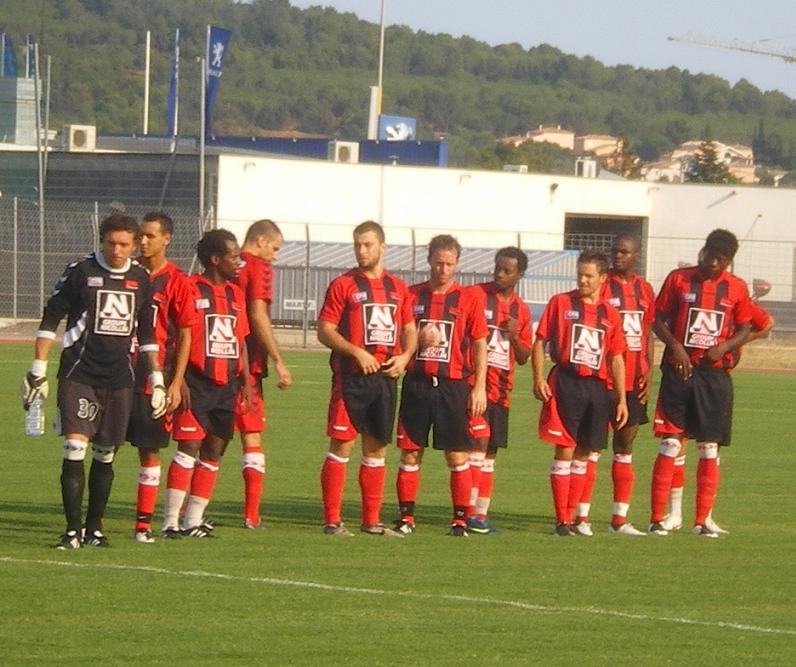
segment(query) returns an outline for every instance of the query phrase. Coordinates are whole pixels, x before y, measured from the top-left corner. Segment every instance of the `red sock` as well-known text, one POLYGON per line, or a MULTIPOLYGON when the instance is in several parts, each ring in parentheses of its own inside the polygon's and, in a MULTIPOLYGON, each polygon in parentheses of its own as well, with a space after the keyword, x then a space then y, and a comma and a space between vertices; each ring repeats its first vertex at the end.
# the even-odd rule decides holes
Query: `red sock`
POLYGON ((621 525, 626 522, 627 510, 631 500, 634 481, 634 470, 632 464, 632 455, 628 454, 615 454, 612 466, 613 496, 614 508, 614 513, 612 517, 612 525, 617 526, 621 525))
POLYGON ((414 521, 414 506, 419 489, 420 483, 420 469, 418 465, 410 465, 400 464, 396 483, 397 493, 401 514, 401 519, 413 523, 414 521))
POLYGON ((259 446, 244 448, 242 460, 242 474, 244 482, 245 495, 244 516, 249 525, 260 525, 260 507, 264 484, 265 472, 265 455, 263 449, 259 446))
POLYGON ((556 523, 569 523, 569 518, 567 510, 571 475, 571 461, 554 460, 550 469, 550 480, 556 518, 556 523))
POLYGON ((671 487, 672 489, 677 488, 681 488, 684 486, 685 478, 685 465, 675 465, 672 478, 671 487))
POLYGON ((376 525, 381 522, 380 514, 383 501, 386 472, 385 462, 383 458, 367 457, 363 456, 359 470, 359 482, 361 494, 362 510, 362 524, 366 526, 376 525))
POLYGON ((576 521, 588 521, 591 501, 594 487, 597 479, 598 463, 600 456, 600 452, 590 452, 587 461, 585 480, 585 484, 581 495, 581 499, 578 501, 576 521))
POLYGON ((324 508, 324 520, 326 524, 336 524, 341 523, 342 497, 346 479, 346 466, 348 459, 327 453, 321 472, 321 483, 324 508))
POLYGON ((469 500, 467 515, 468 517, 476 514, 475 504, 479 495, 480 481, 482 474, 484 462, 484 455, 481 451, 476 453, 471 453, 469 462, 470 464, 471 484, 472 484, 469 500))
POLYGON ((454 522, 463 523, 467 515, 467 510, 470 505, 470 499, 472 488, 472 481, 469 462, 458 466, 449 468, 450 472, 450 489, 452 502, 454 513, 454 522))
POLYGON ((494 459, 488 459, 481 470, 479 485, 476 502, 476 514, 479 518, 486 519, 488 508, 490 503, 494 485, 494 459))
POLYGON ((569 494, 567 502, 567 511, 568 523, 572 523, 577 506, 582 500, 584 490, 587 484, 587 471, 588 467, 586 461, 572 460, 569 488, 569 494))
POLYGON ((170 464, 167 476, 167 488, 182 491, 187 491, 191 484, 191 480, 194 473, 194 468, 187 468, 180 465, 173 460, 170 464))
POLYGON ((713 506, 719 483, 719 469, 717 455, 718 446, 714 443, 699 443, 700 455, 697 470, 696 507, 695 525, 704 523, 713 506))
POLYGON ((207 499, 211 498, 216 483, 220 461, 209 461, 200 458, 195 468, 191 483, 190 495, 207 499))
POLYGON ((675 467, 675 460, 680 448, 680 441, 674 438, 667 438, 661 441, 660 452, 656 458, 653 470, 651 494, 651 510, 650 523, 660 522, 664 518, 675 467))
POLYGON ((137 493, 137 506, 136 513, 137 515, 135 527, 136 530, 146 530, 150 529, 152 516, 156 505, 161 471, 160 465, 153 466, 140 466, 137 493))

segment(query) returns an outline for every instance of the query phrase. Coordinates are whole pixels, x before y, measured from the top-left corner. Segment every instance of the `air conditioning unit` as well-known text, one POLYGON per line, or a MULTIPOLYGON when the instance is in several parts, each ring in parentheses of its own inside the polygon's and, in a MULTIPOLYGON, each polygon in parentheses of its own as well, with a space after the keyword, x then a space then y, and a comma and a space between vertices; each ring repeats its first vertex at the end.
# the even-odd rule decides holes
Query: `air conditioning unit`
POLYGON ((528 173, 528 165, 524 164, 503 164, 503 172, 523 173, 524 174, 528 173))
POLYGON ((359 146, 358 142, 340 141, 329 141, 328 148, 328 160, 341 163, 349 163, 354 164, 359 162, 359 146))
POLYGON ((96 126, 90 125, 65 125, 63 128, 63 150, 69 152, 93 152, 96 148, 96 126))

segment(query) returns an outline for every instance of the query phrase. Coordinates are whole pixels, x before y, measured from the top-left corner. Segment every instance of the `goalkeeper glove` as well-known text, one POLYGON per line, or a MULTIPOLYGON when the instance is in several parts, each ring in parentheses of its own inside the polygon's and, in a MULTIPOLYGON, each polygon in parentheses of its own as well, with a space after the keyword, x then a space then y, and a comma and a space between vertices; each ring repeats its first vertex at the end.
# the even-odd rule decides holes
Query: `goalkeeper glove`
POLYGON ((20 391, 23 403, 23 408, 27 411, 33 401, 39 397, 46 399, 48 392, 48 384, 46 375, 47 367, 47 361, 43 360, 33 359, 30 369, 23 379, 20 387, 20 391))
POLYGON ((165 415, 167 409, 166 390, 164 383, 163 373, 160 371, 152 371, 149 376, 149 380, 152 391, 150 399, 150 405, 152 409, 152 418, 156 420, 165 415))

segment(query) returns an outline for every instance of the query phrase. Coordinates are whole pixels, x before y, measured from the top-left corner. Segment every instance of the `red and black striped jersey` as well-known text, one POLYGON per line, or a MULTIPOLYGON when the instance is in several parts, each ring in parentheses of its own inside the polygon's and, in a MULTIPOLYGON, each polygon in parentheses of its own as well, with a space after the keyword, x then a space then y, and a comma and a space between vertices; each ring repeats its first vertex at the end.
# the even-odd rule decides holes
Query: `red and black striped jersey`
POLYGON ((655 317, 655 298, 653 290, 649 283, 634 273, 628 282, 619 274, 611 270, 601 290, 601 298, 619 311, 622 323, 622 329, 627 349, 624 355, 626 374, 625 391, 630 391, 636 388, 640 379, 646 376, 650 369, 648 354, 650 333, 655 317))
POLYGON ((194 275, 190 278, 196 286, 195 303, 199 316, 192 329, 190 365, 218 385, 223 385, 228 383, 243 370, 243 347, 249 328, 245 300, 239 287, 228 281, 218 285, 211 283, 202 275, 194 275))
POLYGON ((585 377, 598 377, 610 385, 612 381, 606 357, 624 353, 626 347, 619 312, 612 306, 604 301, 594 304, 583 302, 577 290, 553 296, 545 308, 537 329, 537 339, 545 340, 549 345, 549 353, 554 363, 574 374, 585 377))
POLYGON ((518 334, 520 343, 530 348, 532 341, 532 322, 530 310, 527 305, 515 292, 508 299, 504 299, 499 295, 497 285, 493 282, 474 285, 470 288, 478 299, 486 320, 489 332, 487 339, 487 398, 489 402, 509 407, 516 361, 514 349, 510 342, 506 324, 509 319, 517 320, 519 329, 518 334))
MULTIPOLYGON (((355 346, 365 349, 381 363, 385 363, 390 357, 401 353, 401 334, 405 325, 412 320, 411 295, 404 281, 384 270, 380 278, 369 278, 357 267, 332 280, 327 290, 324 303, 319 315, 319 320, 325 321, 337 327, 338 333, 355 346)), ((361 373, 360 367, 352 358, 341 355, 333 351, 330 356, 330 365, 334 373, 355 374, 361 373)))
MULTIPOLYGON (((665 280, 659 292, 656 302, 656 316, 664 320, 675 338, 683 344, 689 354, 692 364, 700 364, 706 350, 725 341, 732 336, 737 326, 750 322, 752 318, 751 303, 746 282, 725 270, 715 279, 705 278, 697 266, 673 270, 665 280)), ((734 364, 734 355, 728 352, 723 358, 714 363, 715 367, 730 369, 734 364)), ((668 361, 670 353, 668 347, 664 354, 664 364, 668 361)))
MULTIPOLYGON (((155 336, 158 343, 158 361, 167 378, 171 378, 176 352, 177 330, 186 327, 193 327, 199 316, 195 306, 196 297, 195 284, 173 262, 167 262, 165 266, 150 275, 151 305, 151 315, 155 336)), ((136 388, 149 393, 148 380, 148 367, 142 355, 138 354, 135 365, 136 375, 136 388)))
POLYGON ((110 388, 133 387, 134 375, 131 360, 131 352, 136 336, 143 351, 158 351, 149 313, 150 303, 150 281, 147 271, 132 259, 119 269, 109 267, 99 251, 70 264, 59 279, 46 305, 36 337, 54 339, 58 325, 63 318, 67 319, 58 374, 58 378, 72 380, 86 385, 110 388))
POLYGON ((483 310, 473 292, 453 283, 444 294, 434 293, 429 281, 409 287, 413 297, 413 313, 418 329, 418 348, 409 366, 409 372, 454 380, 465 379, 473 373, 471 348, 473 340, 487 338, 488 330, 483 310))
MULTIPOLYGON (((270 305, 272 300, 273 280, 273 270, 271 262, 248 252, 241 252, 241 259, 244 263, 238 275, 237 282, 244 294, 247 304, 254 300, 261 300, 265 302, 266 308, 270 310, 270 305)), ((268 357, 266 352, 254 334, 250 333, 247 339, 247 347, 249 358, 250 374, 266 376, 268 357)))

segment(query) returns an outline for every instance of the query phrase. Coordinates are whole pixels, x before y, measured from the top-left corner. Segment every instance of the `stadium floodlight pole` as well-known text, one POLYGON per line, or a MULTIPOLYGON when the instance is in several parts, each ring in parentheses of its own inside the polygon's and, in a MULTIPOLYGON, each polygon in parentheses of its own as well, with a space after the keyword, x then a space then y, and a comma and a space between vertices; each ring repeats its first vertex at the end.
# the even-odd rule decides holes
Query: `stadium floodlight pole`
POLYGON ((386 0, 381 0, 380 27, 380 41, 379 54, 378 77, 378 100, 377 111, 380 115, 382 111, 383 85, 384 44, 385 38, 385 10, 386 0))
POLYGON ((46 187, 48 169, 49 147, 49 138, 51 98, 51 55, 46 56, 46 90, 45 94, 46 98, 45 106, 44 127, 44 138, 45 143, 43 157, 43 169, 44 183, 46 187))
POLYGON ((368 127, 368 140, 374 140, 378 138, 378 118, 382 110, 383 86, 383 71, 384 49, 385 23, 385 10, 386 0, 381 0, 380 27, 379 55, 378 60, 378 79, 377 86, 371 86, 371 94, 369 110, 368 127))
POLYGON ((205 144, 206 122, 206 98, 207 76, 207 59, 203 56, 200 60, 201 64, 201 86, 200 133, 199 196, 200 218, 200 236, 204 233, 205 217, 205 144))
POLYGON ((151 30, 146 30, 145 47, 145 57, 144 94, 143 125, 143 134, 144 136, 148 135, 149 107, 150 81, 150 60, 151 38, 151 30))
POLYGON ((34 48, 35 76, 34 81, 35 114, 38 173, 39 233, 39 311, 43 312, 45 303, 44 280, 45 264, 44 260, 45 244, 45 214, 44 181, 44 167, 42 151, 42 131, 41 102, 39 56, 38 43, 35 43, 34 48))

